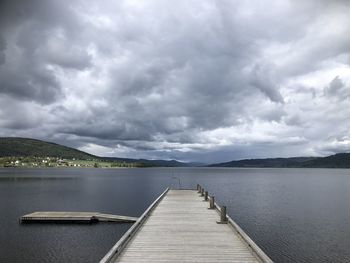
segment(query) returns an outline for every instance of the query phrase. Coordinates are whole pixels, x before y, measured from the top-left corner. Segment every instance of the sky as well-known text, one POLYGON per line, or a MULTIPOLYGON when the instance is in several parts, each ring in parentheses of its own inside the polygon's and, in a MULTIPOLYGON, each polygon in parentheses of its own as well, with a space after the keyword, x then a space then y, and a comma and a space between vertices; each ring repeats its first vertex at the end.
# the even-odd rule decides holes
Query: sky
POLYGON ((54 0, 0 0, 0 136, 29 137, 59 143, 102 156, 156 159, 171 159, 212 163, 248 158, 307 156, 322 156, 350 151, 350 1, 329 0, 249 0, 245 1, 227 0, 218 1, 210 0, 126 0, 83 0, 58 1, 54 0))

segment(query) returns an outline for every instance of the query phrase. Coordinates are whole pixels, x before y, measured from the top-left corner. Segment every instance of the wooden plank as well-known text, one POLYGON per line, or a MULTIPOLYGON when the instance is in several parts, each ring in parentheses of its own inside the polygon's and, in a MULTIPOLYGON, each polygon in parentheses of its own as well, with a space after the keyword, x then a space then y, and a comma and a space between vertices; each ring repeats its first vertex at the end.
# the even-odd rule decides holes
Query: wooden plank
POLYGON ((216 209, 208 209, 209 203, 204 201, 200 194, 193 190, 169 190, 166 194, 150 213, 147 218, 138 228, 137 232, 130 236, 127 244, 119 251, 117 256, 102 262, 118 262, 122 263, 127 262, 167 262, 165 263, 177 262, 272 262, 268 257, 262 258, 254 251, 255 247, 250 246, 231 223, 225 224, 216 224, 220 218, 216 209))

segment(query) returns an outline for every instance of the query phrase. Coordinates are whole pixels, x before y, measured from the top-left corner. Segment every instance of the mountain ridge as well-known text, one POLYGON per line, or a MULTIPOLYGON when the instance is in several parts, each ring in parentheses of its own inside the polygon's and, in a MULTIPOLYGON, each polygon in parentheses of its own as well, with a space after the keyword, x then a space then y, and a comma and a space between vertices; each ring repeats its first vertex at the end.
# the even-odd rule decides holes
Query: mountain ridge
POLYGON ((31 138, 15 137, 0 137, 0 158, 13 157, 53 157, 67 159, 92 160, 97 160, 105 162, 115 162, 133 164, 138 167, 218 167, 223 167, 280 168, 350 168, 350 153, 339 153, 324 157, 301 157, 277 158, 244 159, 206 165, 201 165, 198 163, 188 163, 175 160, 157 160, 141 159, 110 157, 102 157, 87 153, 74 148, 54 143, 31 138))
POLYGON ((66 159, 93 160, 110 161, 114 161, 126 163, 137 163, 141 167, 182 167, 191 166, 191 164, 174 160, 158 160, 136 159, 129 158, 107 157, 96 156, 74 148, 54 143, 31 138, 15 137, 0 137, 0 158, 9 157, 54 157, 66 159))
POLYGON ((271 158, 249 159, 235 160, 227 162, 219 163, 215 163, 207 166, 210 167, 242 167, 271 168, 350 168, 350 153, 339 153, 324 157, 300 157, 278 158, 271 158))

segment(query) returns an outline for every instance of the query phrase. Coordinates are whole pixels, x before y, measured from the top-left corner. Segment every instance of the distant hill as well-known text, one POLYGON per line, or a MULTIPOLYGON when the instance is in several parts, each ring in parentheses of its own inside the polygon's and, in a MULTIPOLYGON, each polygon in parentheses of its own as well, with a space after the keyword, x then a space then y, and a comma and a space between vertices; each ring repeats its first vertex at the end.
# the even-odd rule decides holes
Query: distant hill
MULTIPOLYGON (((186 163, 173 160, 154 160, 140 159, 109 157, 103 157, 97 156, 69 147, 49 142, 27 138, 5 137, 0 137, 0 157, 55 157, 65 159, 90 160, 96 160, 114 162, 128 163, 133 164, 139 167, 188 167, 203 166, 198 163, 186 163)), ((251 159, 237 160, 209 165, 209 167, 268 167, 285 168, 289 167, 312 168, 350 168, 350 153, 341 153, 325 157, 303 157, 281 158, 251 159)))
POLYGON ((141 159, 137 161, 139 161, 142 163, 147 163, 151 166, 166 167, 197 167, 202 166, 204 165, 200 163, 196 163, 188 162, 190 163, 185 162, 181 162, 174 160, 151 160, 141 159))
POLYGON ((303 164, 303 167, 311 167, 330 168, 350 168, 350 153, 340 153, 333 155, 325 157, 317 158, 316 158, 307 162, 303 164))
POLYGON ((82 160, 95 159, 100 157, 95 156, 79 150, 54 143, 33 139, 26 138, 8 137, 0 137, 0 157, 28 157, 32 156, 39 157, 55 157, 69 159, 73 159, 73 158, 82 160))
POLYGON ((246 159, 221 163, 213 164, 209 166, 212 167, 277 167, 281 168, 286 167, 298 167, 302 165, 304 163, 311 160, 316 159, 313 157, 293 157, 291 158, 277 158, 255 159, 246 159))
POLYGON ((69 147, 61 145, 55 143, 47 142, 35 139, 28 138, 8 137, 0 137, 0 157, 55 157, 64 159, 68 159, 91 160, 96 159, 104 161, 111 161, 137 164, 141 167, 179 167, 192 166, 192 163, 185 163, 174 160, 157 160, 135 159, 128 158, 108 157, 103 157, 97 156, 69 147))
POLYGON ((350 153, 341 153, 325 157, 303 157, 281 158, 277 158, 255 159, 247 159, 209 165, 209 167, 255 167, 286 168, 291 167, 300 168, 350 168, 350 153))
POLYGON ((138 159, 125 158, 111 157, 99 157, 104 160, 111 161, 119 161, 129 163, 137 163, 142 164, 143 167, 189 167, 198 166, 197 164, 191 163, 180 162, 175 160, 158 160, 138 159))

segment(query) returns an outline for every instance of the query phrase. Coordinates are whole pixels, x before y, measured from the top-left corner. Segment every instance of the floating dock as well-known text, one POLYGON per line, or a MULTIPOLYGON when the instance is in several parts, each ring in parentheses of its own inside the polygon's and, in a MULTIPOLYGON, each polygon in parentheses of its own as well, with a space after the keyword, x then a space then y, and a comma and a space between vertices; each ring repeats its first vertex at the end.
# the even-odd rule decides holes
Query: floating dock
POLYGON ((48 222, 57 223, 61 222, 82 223, 107 222, 133 223, 139 219, 134 217, 106 214, 94 212, 56 212, 49 211, 45 212, 36 212, 22 216, 20 219, 20 223, 41 222, 48 222))
POLYGON ((121 262, 136 263, 157 263, 162 262, 166 263, 185 262, 208 262, 258 262, 271 263, 272 261, 244 232, 226 213, 226 207, 218 207, 213 198, 198 185, 199 190, 167 190, 163 192, 105 256, 99 263, 121 262))

